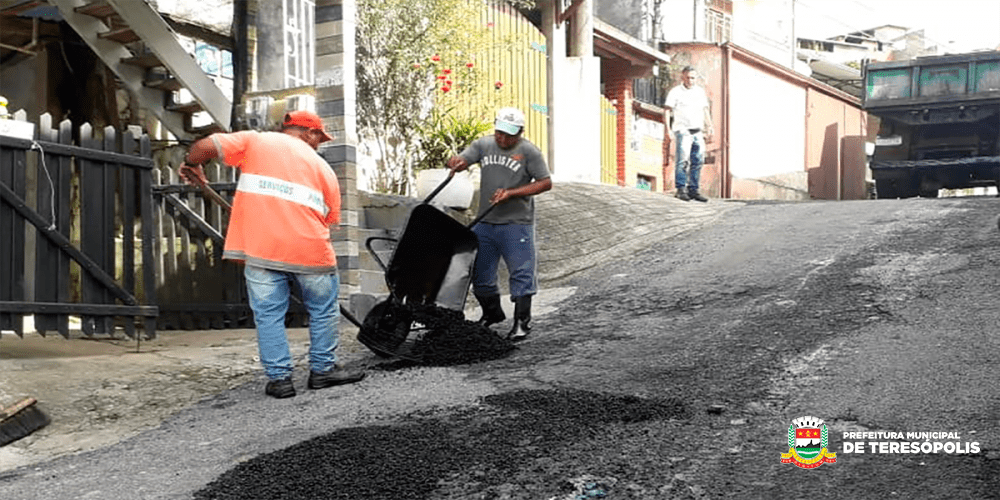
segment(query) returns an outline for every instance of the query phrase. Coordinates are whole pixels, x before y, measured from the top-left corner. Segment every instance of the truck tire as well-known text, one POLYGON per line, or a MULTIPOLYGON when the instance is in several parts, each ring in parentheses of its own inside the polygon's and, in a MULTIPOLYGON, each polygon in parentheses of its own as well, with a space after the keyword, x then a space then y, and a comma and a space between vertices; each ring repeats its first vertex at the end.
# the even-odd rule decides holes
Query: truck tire
POLYGON ((885 180, 876 180, 876 195, 878 199, 894 199, 899 197, 898 190, 894 182, 885 180))

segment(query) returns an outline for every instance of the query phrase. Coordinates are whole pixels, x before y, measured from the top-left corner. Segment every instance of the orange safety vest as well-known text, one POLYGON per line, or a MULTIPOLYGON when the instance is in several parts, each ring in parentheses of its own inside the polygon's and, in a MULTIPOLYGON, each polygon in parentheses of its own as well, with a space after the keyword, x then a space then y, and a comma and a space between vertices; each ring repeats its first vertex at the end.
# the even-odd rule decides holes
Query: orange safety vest
POLYGON ((323 158, 305 141, 284 133, 272 132, 241 131, 233 133, 210 135, 220 157, 228 165, 241 170, 225 242, 223 257, 272 270, 314 274, 336 272, 336 256, 330 240, 329 226, 340 222, 340 190, 336 175, 323 158))

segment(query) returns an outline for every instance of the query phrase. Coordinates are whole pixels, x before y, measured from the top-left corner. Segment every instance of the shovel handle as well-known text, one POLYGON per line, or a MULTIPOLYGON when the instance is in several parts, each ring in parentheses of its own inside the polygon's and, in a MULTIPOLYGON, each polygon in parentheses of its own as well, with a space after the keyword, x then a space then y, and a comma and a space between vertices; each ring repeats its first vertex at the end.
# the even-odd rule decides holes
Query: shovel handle
MULTIPOLYGON (((182 177, 189 182, 196 185, 201 191, 204 196, 219 205, 229 213, 232 211, 232 207, 230 203, 216 191, 210 187, 207 183, 203 182, 201 178, 193 175, 185 175, 181 173, 182 177)), ((185 166, 182 163, 182 168, 185 166)))
POLYGON ((206 184, 199 184, 199 188, 200 188, 204 196, 210 199, 220 206, 231 214, 232 208, 231 204, 216 191, 206 184))

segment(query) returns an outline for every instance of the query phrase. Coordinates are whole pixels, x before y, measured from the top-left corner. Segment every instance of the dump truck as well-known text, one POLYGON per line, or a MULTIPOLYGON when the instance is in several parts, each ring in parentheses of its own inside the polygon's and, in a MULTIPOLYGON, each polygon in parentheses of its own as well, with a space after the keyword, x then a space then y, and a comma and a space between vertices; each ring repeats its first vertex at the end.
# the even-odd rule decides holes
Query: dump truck
POLYGON ((880 121, 870 168, 878 198, 936 197, 940 189, 957 189, 995 185, 1000 191, 1000 50, 971 53, 920 57, 906 61, 865 62, 862 75, 865 86, 862 101, 863 108, 880 121))

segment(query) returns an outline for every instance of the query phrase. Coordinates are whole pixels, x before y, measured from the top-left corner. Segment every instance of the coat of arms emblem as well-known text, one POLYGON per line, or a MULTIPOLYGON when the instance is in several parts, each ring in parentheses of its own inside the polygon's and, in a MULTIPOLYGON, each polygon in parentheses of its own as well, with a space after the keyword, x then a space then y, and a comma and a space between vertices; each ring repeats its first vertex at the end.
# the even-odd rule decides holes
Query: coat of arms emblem
POLYGON ((794 419, 788 429, 787 435, 789 448, 788 453, 781 453, 781 463, 790 463, 798 467, 809 469, 818 467, 824 463, 836 463, 836 454, 828 451, 829 430, 822 419, 810 416, 805 416, 794 419))

